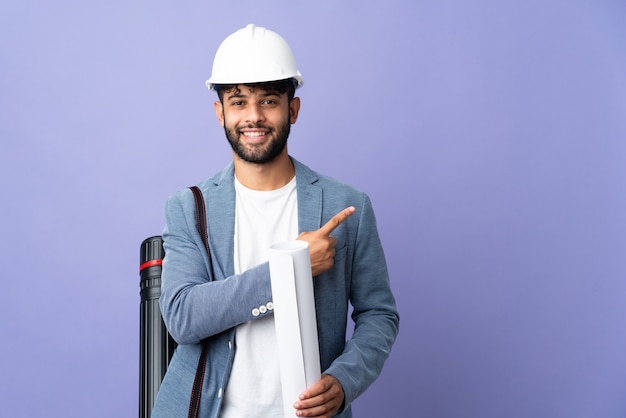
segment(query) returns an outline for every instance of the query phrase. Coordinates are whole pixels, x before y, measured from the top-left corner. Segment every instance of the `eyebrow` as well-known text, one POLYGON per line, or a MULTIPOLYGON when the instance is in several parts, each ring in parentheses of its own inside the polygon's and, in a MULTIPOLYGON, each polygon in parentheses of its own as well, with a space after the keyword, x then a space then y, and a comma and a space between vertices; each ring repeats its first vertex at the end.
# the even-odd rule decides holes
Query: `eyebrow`
POLYGON ((230 95, 225 99, 230 100, 234 98, 241 98, 245 97, 245 95, 241 93, 234 93, 230 95))
MULTIPOLYGON (((245 98, 248 96, 240 91, 239 91, 234 93, 233 93, 226 98, 226 100, 229 100, 239 98, 245 98)), ((280 93, 273 91, 262 91, 264 92, 259 95, 264 98, 272 96, 280 97, 281 95, 280 93)))

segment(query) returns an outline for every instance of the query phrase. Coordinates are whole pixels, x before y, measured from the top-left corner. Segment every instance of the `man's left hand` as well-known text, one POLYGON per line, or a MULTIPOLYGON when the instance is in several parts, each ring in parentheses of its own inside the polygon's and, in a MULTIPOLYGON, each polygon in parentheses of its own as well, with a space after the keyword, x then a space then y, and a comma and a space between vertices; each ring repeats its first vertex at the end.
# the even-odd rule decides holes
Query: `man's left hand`
POLYGON ((344 394, 342 386, 336 378, 330 375, 323 374, 320 380, 308 388, 300 394, 299 400, 295 402, 296 416, 309 417, 330 418, 339 410, 344 400, 344 394))

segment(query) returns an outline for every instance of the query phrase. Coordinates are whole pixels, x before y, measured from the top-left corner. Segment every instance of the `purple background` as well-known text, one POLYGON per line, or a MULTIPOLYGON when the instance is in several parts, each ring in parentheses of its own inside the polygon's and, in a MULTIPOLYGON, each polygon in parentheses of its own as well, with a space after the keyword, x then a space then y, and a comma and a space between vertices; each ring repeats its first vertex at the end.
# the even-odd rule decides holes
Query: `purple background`
POLYGON ((304 106, 290 138, 290 153, 314 168, 362 188, 372 196, 401 314, 401 333, 381 377, 354 405, 356 417, 497 418, 614 418, 626 416, 626 3, 614 0, 445 1, 251 1, 225 2, 23 0, 0 3, 0 168, 2 236, 0 243, 0 353, 0 415, 10 417, 136 417, 138 408, 139 246, 143 239, 161 233, 166 196, 213 174, 230 160, 230 152, 212 109, 213 95, 204 88, 216 48, 225 36, 251 22, 277 30, 290 42, 307 83, 299 92, 304 106))

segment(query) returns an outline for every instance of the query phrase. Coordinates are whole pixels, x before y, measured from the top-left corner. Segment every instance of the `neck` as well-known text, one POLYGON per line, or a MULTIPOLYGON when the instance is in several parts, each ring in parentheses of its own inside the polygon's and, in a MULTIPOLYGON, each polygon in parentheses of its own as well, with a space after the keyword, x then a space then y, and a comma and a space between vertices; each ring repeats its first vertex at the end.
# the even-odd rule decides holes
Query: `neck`
POLYGON ((239 182, 248 188, 255 190, 260 190, 264 191, 277 189, 284 186, 292 179, 295 174, 295 168, 285 149, 278 157, 269 163, 261 164, 250 163, 241 159, 236 155, 234 155, 234 162, 235 174, 239 182))

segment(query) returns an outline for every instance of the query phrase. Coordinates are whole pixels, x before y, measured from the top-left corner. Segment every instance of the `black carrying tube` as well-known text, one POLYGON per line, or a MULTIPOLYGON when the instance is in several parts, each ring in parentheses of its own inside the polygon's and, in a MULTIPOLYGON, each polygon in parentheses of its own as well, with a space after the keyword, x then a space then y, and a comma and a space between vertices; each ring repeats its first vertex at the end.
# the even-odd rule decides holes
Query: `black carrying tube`
POLYGON ((162 261, 164 257, 163 241, 161 236, 155 236, 146 239, 142 242, 140 252, 140 294, 141 298, 140 307, 140 393, 139 418, 149 418, 161 383, 177 344, 168 333, 162 318, 159 306, 159 299, 161 292, 161 281, 162 261))

